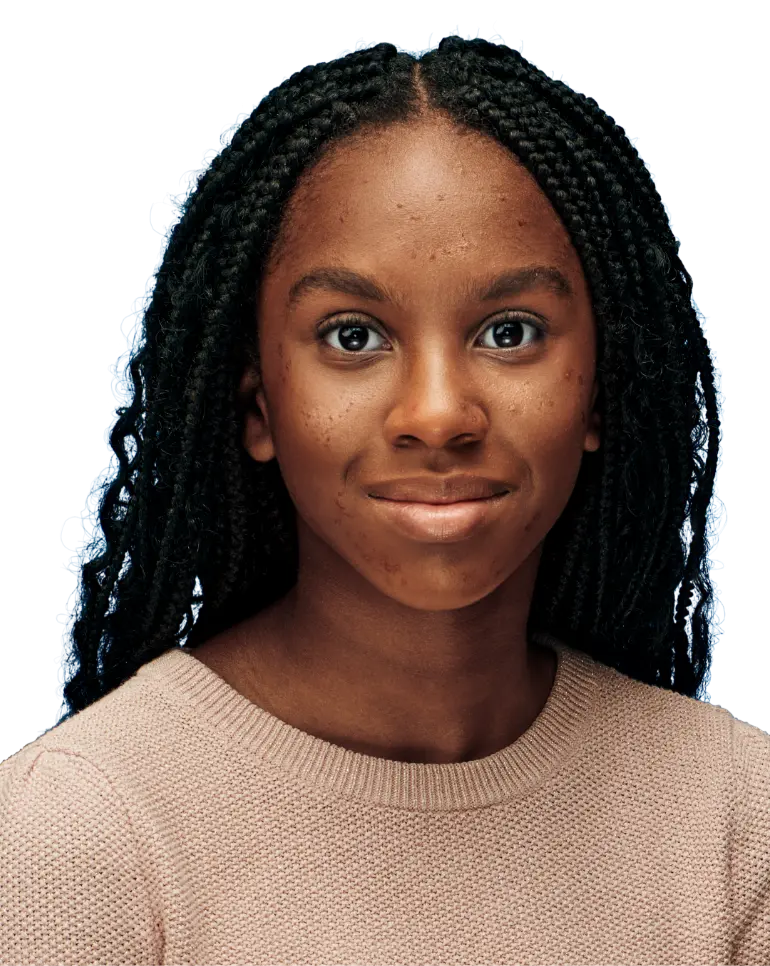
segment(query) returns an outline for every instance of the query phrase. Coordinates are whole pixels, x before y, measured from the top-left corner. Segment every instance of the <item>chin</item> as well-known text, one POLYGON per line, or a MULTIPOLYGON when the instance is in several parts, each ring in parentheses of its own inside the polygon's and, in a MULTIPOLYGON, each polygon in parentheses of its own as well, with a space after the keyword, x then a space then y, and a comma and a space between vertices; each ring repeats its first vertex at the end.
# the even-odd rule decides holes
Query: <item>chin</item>
POLYGON ((451 611, 471 606, 494 592, 503 581, 488 582, 484 585, 473 586, 461 575, 455 575, 451 580, 437 581, 422 580, 418 584, 412 581, 405 585, 403 577, 387 582, 373 581, 382 593, 403 605, 416 610, 429 611, 451 611))

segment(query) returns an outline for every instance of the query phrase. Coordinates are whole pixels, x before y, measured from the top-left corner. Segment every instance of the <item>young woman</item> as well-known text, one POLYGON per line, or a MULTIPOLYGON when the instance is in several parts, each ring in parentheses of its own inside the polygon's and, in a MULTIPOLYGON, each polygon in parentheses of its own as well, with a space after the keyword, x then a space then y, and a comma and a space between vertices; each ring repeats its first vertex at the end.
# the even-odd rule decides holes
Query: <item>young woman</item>
POLYGON ((386 43, 302 70, 269 93, 199 180, 171 237, 130 369, 135 392, 111 433, 120 468, 103 493, 100 516, 105 542, 85 564, 61 721, 0 766, 3 962, 263 963, 770 963, 770 736, 703 700, 711 656, 707 533, 720 423, 709 350, 691 300, 692 285, 650 175, 622 130, 594 101, 547 77, 507 46, 449 36, 419 59, 386 43))

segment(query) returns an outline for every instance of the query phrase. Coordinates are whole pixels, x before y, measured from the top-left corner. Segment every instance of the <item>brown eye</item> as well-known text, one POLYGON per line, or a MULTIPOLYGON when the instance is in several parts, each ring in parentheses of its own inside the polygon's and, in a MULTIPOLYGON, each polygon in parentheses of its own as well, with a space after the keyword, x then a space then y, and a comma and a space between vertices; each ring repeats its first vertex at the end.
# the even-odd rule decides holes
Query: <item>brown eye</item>
MULTIPOLYGON (((383 346, 376 343, 376 337, 388 342, 374 326, 364 321, 363 317, 352 316, 342 322, 331 320, 318 327, 318 338, 323 340, 332 349, 347 354, 353 354, 379 350, 383 346), (334 344, 325 337, 334 332, 338 343, 334 344)), ((527 318, 510 313, 487 325, 482 334, 492 333, 494 344, 487 344, 482 347, 515 350, 539 343, 545 338, 545 330, 543 326, 527 318), (525 335, 526 330, 530 330, 529 338, 525 335)))
POLYGON ((482 335, 492 333, 497 344, 483 346, 487 348, 517 348, 524 342, 524 347, 539 343, 544 337, 544 331, 541 326, 528 319, 516 316, 510 316, 494 322, 487 326, 482 335), (521 330, 531 329, 531 338, 526 342, 526 336, 521 330))
POLYGON ((320 327, 318 331, 318 337, 336 350, 348 353, 354 353, 364 351, 373 351, 379 347, 373 343, 371 335, 380 335, 373 326, 351 319, 354 324, 348 324, 332 321, 320 327), (325 337, 333 331, 336 335, 339 345, 335 345, 325 337))

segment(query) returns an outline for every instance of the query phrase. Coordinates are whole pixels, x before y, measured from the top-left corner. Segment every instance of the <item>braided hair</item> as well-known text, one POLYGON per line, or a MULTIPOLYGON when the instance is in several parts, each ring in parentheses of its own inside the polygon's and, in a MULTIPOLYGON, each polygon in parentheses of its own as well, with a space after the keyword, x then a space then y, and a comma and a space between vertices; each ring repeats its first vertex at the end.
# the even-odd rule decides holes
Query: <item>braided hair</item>
POLYGON ((119 466, 100 487, 99 520, 104 538, 90 542, 81 570, 79 606, 70 634, 62 722, 120 685, 142 665, 175 646, 192 647, 278 600, 296 583, 298 563, 296 512, 275 460, 258 464, 241 446, 243 413, 236 391, 244 364, 260 365, 255 321, 259 279, 269 254, 281 246, 281 218, 298 180, 338 142, 431 113, 494 138, 515 155, 531 173, 566 227, 587 279, 597 325, 598 404, 602 414, 602 448, 584 456, 570 501, 545 540, 526 630, 545 632, 640 681, 702 699, 711 664, 710 624, 714 603, 708 568, 709 509, 717 463, 720 424, 712 358, 691 298, 692 280, 678 256, 679 246, 649 172, 623 131, 593 100, 554 80, 505 45, 451 36, 418 57, 385 43, 300 70, 267 94, 197 181, 170 236, 144 316, 141 338, 126 367, 134 386, 131 405, 120 407, 109 439, 119 466))

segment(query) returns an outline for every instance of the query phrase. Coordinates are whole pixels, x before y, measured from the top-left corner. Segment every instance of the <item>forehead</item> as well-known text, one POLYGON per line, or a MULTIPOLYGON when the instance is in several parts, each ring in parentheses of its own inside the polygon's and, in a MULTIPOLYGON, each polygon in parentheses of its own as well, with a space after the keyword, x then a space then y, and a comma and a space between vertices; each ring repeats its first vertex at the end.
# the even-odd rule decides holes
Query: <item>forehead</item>
POLYGON ((580 271, 578 258, 563 224, 531 174, 510 151, 490 137, 436 121, 392 125, 367 136, 350 138, 336 145, 300 179, 284 212, 278 245, 268 267, 268 273, 299 268, 322 259, 348 260, 355 256, 376 257, 383 265, 421 262, 426 258, 447 268, 480 263, 542 260, 573 274, 580 271))

